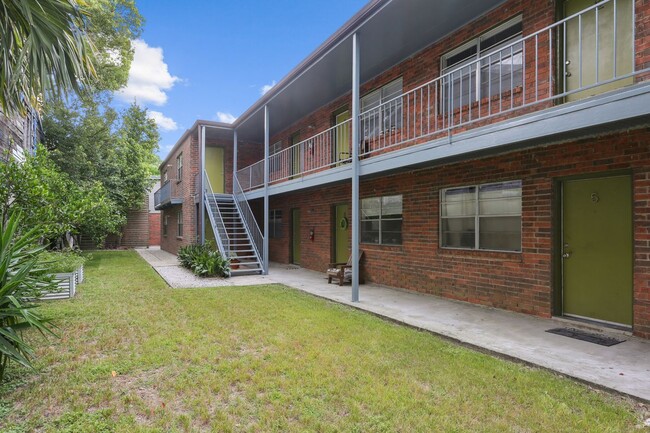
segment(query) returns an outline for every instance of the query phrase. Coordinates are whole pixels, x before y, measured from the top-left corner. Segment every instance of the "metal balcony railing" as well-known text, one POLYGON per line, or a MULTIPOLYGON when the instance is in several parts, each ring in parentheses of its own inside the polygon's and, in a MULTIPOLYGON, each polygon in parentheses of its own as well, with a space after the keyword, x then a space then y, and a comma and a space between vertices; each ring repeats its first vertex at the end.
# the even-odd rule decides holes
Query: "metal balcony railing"
POLYGON ((181 204, 183 200, 180 194, 180 190, 179 185, 175 180, 168 180, 154 194, 154 205, 155 209, 159 210, 172 205, 181 204))
MULTIPOLYGON (((364 110, 358 117, 360 135, 359 158, 367 158, 397 149, 425 142, 474 127, 549 107, 556 103, 576 100, 634 83, 636 77, 649 73, 650 69, 636 70, 635 65, 634 10, 633 3, 620 0, 604 0, 538 31, 511 41, 471 61, 467 61, 438 77, 381 104, 364 110)), ((269 157, 269 183, 273 184, 337 166, 350 160, 351 121, 346 121, 269 157)), ((238 176, 244 192, 263 187, 263 160, 239 171, 238 176)))

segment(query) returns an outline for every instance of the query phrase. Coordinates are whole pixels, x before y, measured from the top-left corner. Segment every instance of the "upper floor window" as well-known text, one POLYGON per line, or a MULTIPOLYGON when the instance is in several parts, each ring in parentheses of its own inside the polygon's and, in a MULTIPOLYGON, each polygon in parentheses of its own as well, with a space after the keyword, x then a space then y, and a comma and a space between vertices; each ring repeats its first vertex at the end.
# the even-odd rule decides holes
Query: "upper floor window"
POLYGON ((403 82, 401 77, 369 93, 361 98, 361 128, 364 138, 371 138, 383 133, 388 133, 401 127, 402 121, 402 102, 403 82))
POLYGON ((374 197, 361 200, 361 241, 365 243, 391 245, 402 245, 402 195, 393 195, 395 196, 374 197))
POLYGON ((167 182, 168 180, 168 170, 165 170, 163 173, 163 182, 162 182, 163 184, 167 182))
POLYGON ((445 189, 441 191, 440 208, 440 232, 441 246, 449 248, 507 251, 521 251, 521 216, 522 184, 520 180, 512 181, 445 189))
POLYGON ((182 180, 183 166, 183 155, 181 152, 177 157, 176 161, 177 167, 177 181, 181 181, 182 180))
POLYGON ((441 69, 443 77, 442 86, 442 110, 455 109, 469 104, 482 98, 495 96, 514 89, 523 84, 523 63, 522 18, 518 16, 500 25, 494 29, 466 43, 441 57, 441 69))

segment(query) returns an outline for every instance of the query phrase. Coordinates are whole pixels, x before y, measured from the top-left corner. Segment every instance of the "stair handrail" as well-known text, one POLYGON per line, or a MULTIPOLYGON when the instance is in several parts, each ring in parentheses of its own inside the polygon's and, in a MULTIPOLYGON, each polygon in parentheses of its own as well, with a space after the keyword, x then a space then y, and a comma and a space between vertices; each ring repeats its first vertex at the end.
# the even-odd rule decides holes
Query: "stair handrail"
POLYGON ((214 197, 214 193, 207 173, 205 170, 203 174, 204 182, 204 197, 206 201, 208 210, 208 215, 213 228, 216 228, 218 233, 215 233, 215 238, 219 249, 222 255, 226 258, 230 258, 230 239, 227 233, 224 221, 217 202, 214 197), (213 213, 211 204, 214 204, 217 213, 218 219, 216 219, 213 213))
POLYGON ((233 176, 233 200, 241 217, 244 227, 248 234, 260 262, 260 266, 264 271, 268 271, 264 268, 263 245, 264 237, 254 216, 237 176, 233 176))

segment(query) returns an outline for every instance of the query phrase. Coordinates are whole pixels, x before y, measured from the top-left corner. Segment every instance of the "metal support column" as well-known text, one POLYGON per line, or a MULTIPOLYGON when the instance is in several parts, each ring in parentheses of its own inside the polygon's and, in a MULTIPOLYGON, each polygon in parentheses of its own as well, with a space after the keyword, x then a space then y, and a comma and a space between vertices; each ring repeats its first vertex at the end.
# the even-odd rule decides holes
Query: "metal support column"
POLYGON ((352 38, 353 49, 352 68, 352 117, 351 121, 352 137, 352 191, 351 195, 352 205, 352 237, 351 241, 352 253, 352 287, 351 302, 359 302, 359 251, 360 229, 359 188, 359 136, 360 92, 359 88, 360 84, 360 59, 358 33, 355 33, 352 38))
POLYGON ((269 150, 270 132, 269 113, 268 106, 264 106, 264 111, 264 214, 263 218, 264 224, 263 255, 263 266, 264 274, 267 275, 269 267, 269 196, 268 192, 269 180, 269 150))
POLYGON ((201 231, 200 234, 200 243, 205 244, 205 197, 204 177, 205 169, 205 126, 200 126, 200 141, 199 145, 200 149, 200 166, 199 185, 194 185, 200 195, 200 207, 199 205, 201 231))
POLYGON ((232 181, 233 189, 233 195, 234 193, 234 189, 235 179, 237 175, 237 171, 238 163, 237 161, 238 157, 238 140, 237 133, 236 129, 233 129, 233 183, 232 181))

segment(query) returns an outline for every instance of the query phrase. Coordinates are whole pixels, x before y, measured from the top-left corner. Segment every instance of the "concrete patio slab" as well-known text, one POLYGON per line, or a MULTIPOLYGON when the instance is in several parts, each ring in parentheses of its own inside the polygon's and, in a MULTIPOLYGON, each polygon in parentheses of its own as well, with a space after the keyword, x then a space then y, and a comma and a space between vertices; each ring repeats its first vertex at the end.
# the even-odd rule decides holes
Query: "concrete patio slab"
MULTIPOLYGON (((361 298, 359 303, 351 302, 351 287, 328 284, 324 274, 306 270, 295 266, 272 263, 268 276, 236 277, 221 281, 229 284, 218 284, 213 280, 204 280, 207 286, 230 285, 246 285, 280 283, 332 301, 351 306, 404 324, 422 329, 479 349, 558 372, 562 374, 599 387, 615 391, 650 403, 650 341, 637 338, 623 332, 600 328, 562 319, 545 319, 396 289, 373 284, 362 285, 360 289, 361 298), (626 339, 623 343, 608 347, 548 333, 547 330, 555 327, 588 328, 601 334, 626 339)), ((141 254, 165 278, 172 287, 189 287, 192 280, 179 273, 165 277, 163 268, 170 265, 156 265, 154 260, 159 260, 163 263, 172 262, 170 259, 141 254)))
POLYGON ((267 276, 262 275, 240 276, 234 278, 204 278, 196 276, 190 271, 180 266, 177 256, 157 248, 150 248, 148 249, 136 249, 137 253, 154 268, 154 269, 167 283, 171 288, 200 288, 230 286, 244 286, 262 284, 269 284, 277 282, 267 276))

